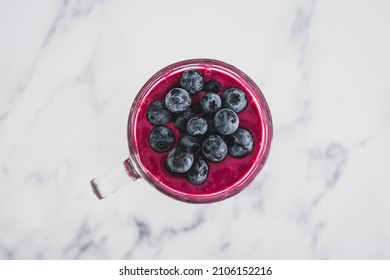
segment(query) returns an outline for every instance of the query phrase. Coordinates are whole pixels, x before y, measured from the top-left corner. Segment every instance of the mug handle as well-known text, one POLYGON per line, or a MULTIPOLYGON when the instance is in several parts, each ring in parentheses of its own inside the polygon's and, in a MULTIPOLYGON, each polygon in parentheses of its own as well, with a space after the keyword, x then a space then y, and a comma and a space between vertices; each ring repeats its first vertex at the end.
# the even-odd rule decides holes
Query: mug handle
POLYGON ((98 198, 102 199, 117 191, 122 187, 126 185, 130 182, 134 181, 141 177, 136 171, 133 166, 129 158, 124 161, 124 162, 117 166, 111 169, 105 173, 92 179, 90 183, 93 191, 98 198))

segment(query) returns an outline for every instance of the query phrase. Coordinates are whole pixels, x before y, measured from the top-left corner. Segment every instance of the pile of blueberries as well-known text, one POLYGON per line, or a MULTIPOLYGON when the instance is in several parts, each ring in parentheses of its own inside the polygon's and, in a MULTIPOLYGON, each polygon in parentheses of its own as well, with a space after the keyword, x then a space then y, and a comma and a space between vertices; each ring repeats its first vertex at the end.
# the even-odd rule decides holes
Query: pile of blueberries
POLYGON ((208 161, 220 162, 229 154, 233 157, 242 158, 249 154, 253 148, 253 139, 251 134, 248 130, 239 127, 239 118, 237 114, 245 109, 247 100, 244 92, 238 88, 227 88, 220 97, 218 93, 222 90, 221 85, 216 79, 205 82, 200 72, 191 68, 183 73, 180 80, 180 86, 170 90, 166 96, 165 100, 155 100, 149 106, 147 112, 147 119, 154 127, 149 136, 149 142, 153 150, 160 153, 170 151, 166 159, 166 168, 171 172, 184 174, 190 183, 197 185, 202 183, 206 180, 208 173, 208 161), (178 141, 177 148, 172 149, 175 143, 174 136, 170 128, 163 126, 173 121, 174 127, 182 132, 178 141), (203 90, 206 92, 198 104, 192 104, 192 97, 203 90))

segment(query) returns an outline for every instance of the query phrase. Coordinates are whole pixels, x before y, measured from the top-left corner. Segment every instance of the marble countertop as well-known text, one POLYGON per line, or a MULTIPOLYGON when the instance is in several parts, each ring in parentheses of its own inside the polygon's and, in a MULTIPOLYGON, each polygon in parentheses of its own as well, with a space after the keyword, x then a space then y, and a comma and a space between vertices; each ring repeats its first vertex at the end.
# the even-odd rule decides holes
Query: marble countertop
POLYGON ((390 259, 390 36, 389 2, 385 1, 225 1, 199 1, 190 4, 182 1, 108 1, 41 0, 37 1, 2 1, 0 9, 0 259, 390 259), (176 61, 200 57, 215 58, 236 66, 249 75, 262 89, 271 109, 274 123, 274 137, 269 161, 252 184, 237 196, 218 203, 202 205, 187 204, 168 198, 140 179, 101 202, 94 196, 89 185, 90 179, 121 162, 128 156, 126 130, 128 112, 135 95, 148 78, 161 68, 176 61))

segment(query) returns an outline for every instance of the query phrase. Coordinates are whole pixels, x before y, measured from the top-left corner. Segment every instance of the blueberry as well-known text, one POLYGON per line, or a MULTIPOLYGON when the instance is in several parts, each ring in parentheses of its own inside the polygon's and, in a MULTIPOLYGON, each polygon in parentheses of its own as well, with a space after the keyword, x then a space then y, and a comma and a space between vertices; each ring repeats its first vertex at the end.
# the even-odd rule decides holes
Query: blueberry
POLYGON ((193 165, 194 157, 192 153, 188 151, 184 148, 179 146, 179 147, 170 151, 166 160, 166 166, 169 171, 177 173, 184 173, 188 171, 191 167, 193 165))
POLYGON ((229 88, 224 91, 222 95, 222 101, 223 107, 229 108, 236 112, 237 113, 241 112, 246 106, 247 104, 247 100, 245 94, 241 89, 235 88, 229 88))
POLYGON ((149 136, 149 142, 153 150, 157 151, 158 152, 165 152, 169 150, 173 147, 174 143, 174 136, 171 130, 168 128, 164 126, 159 126, 154 128, 153 129, 149 136))
POLYGON ((201 149, 201 143, 200 139, 190 135, 184 135, 179 138, 179 145, 185 148, 195 155, 199 153, 201 149))
POLYGON ((229 138, 230 138, 228 142, 228 151, 231 156, 239 158, 245 157, 247 155, 253 150, 253 139, 251 133, 247 130, 243 128, 238 128, 237 131, 232 134, 229 138))
POLYGON ((201 98, 200 104, 204 113, 208 114, 217 112, 221 107, 222 104, 221 99, 218 95, 214 93, 208 92, 201 98))
POLYGON ((214 118, 214 125, 218 132, 224 135, 228 135, 231 134, 236 131, 239 125, 239 119, 236 113, 232 110, 227 108, 223 108, 217 112, 214 118))
POLYGON ((186 90, 179 88, 172 88, 166 96, 165 100, 165 104, 168 110, 175 113, 179 113, 184 111, 189 108, 189 107, 191 103, 191 98, 189 94, 186 90))
POLYGON ((181 87, 188 91, 191 95, 194 95, 199 92, 203 89, 204 83, 203 77, 200 73, 199 71, 192 69, 185 71, 182 75, 180 82, 181 87))
POLYGON ((203 143, 202 148, 203 153, 209 160, 214 161, 220 161, 224 159, 226 157, 227 153, 227 146, 223 139, 220 136, 216 135, 212 135, 206 139, 203 143))
POLYGON ((187 122, 195 115, 192 109, 190 108, 188 108, 188 109, 179 114, 175 115, 174 118, 174 126, 179 129, 183 131, 186 131, 187 127, 187 122))
POLYGON ((172 118, 172 113, 168 110, 167 109, 164 102, 159 100, 155 101, 150 104, 147 110, 147 118, 149 122, 153 125, 162 125, 166 124, 170 122, 172 118))
POLYGON ((209 81, 204 84, 204 90, 207 92, 218 93, 221 89, 221 85, 218 81, 214 80, 211 80, 209 81))
POLYGON ((195 117, 191 119, 190 119, 187 124, 187 132, 192 135, 195 136, 199 136, 204 134, 207 130, 207 125, 206 120, 200 117, 195 117))
POLYGON ((202 183, 206 180, 208 173, 208 166, 206 162, 204 160, 200 159, 195 159, 192 166, 186 174, 187 178, 189 182, 195 185, 198 185, 202 183))

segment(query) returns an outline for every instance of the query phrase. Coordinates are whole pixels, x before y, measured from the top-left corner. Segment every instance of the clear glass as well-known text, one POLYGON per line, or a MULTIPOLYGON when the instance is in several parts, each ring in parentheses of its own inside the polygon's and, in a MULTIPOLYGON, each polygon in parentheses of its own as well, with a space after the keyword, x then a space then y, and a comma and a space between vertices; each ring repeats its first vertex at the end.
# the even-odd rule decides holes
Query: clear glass
MULTIPOLYGON (((146 82, 137 95, 131 107, 128 120, 128 143, 130 157, 120 166, 90 181, 94 191, 99 198, 103 198, 135 179, 142 178, 159 191, 177 200, 192 203, 207 203, 219 201, 235 195, 249 185, 264 165, 269 154, 273 131, 271 115, 266 101, 260 89, 248 76, 238 69, 226 63, 211 59, 194 59, 176 63, 168 66, 158 72, 146 82), (192 185, 181 175, 173 174, 166 170, 164 163, 168 153, 158 153, 152 150, 148 142, 149 134, 153 127, 147 120, 146 111, 150 103, 156 100, 163 100, 166 94, 171 88, 179 86, 181 74, 188 69, 196 69, 202 74, 206 82, 213 78, 222 84, 222 90, 219 95, 228 87, 238 87, 244 91, 248 100, 248 104, 244 110, 239 113, 240 126, 250 131, 254 140, 254 147, 252 152, 244 158, 234 158, 228 155, 222 162, 209 162, 209 174, 205 182, 199 185, 192 185)), ((175 147, 181 132, 175 128, 172 123, 165 125, 173 131, 175 139, 175 147)), ((202 92, 192 97, 192 102, 197 103, 206 92, 202 92)))

